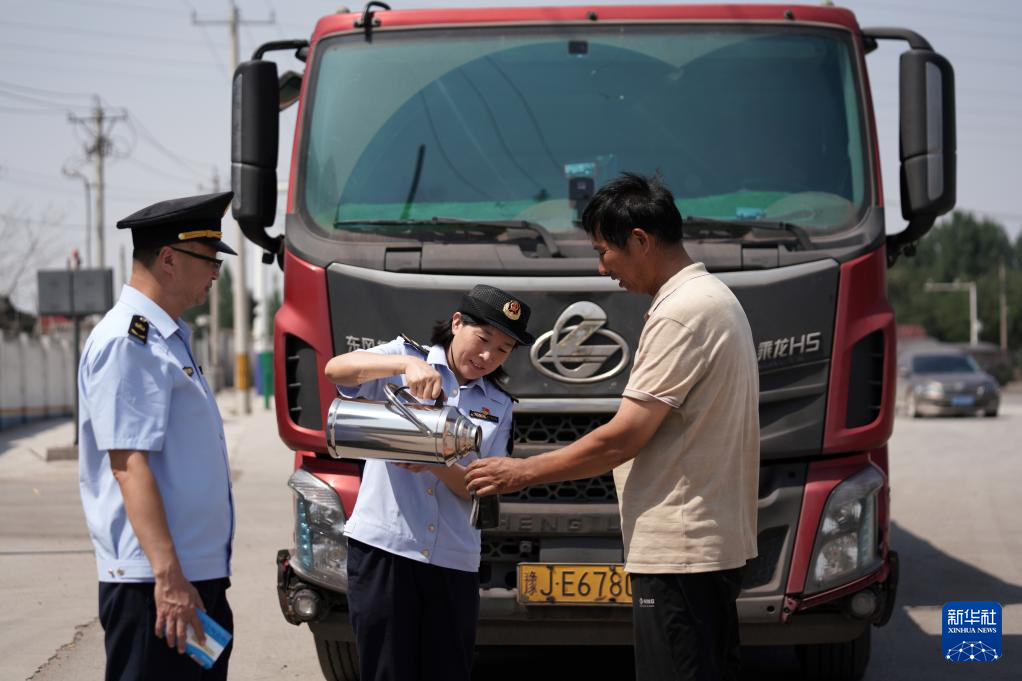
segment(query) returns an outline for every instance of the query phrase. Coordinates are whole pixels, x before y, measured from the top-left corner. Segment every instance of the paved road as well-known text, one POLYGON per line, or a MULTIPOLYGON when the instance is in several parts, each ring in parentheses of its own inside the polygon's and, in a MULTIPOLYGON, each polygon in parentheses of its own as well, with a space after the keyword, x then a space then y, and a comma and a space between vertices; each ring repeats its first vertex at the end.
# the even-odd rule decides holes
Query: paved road
MULTIPOLYGON (((43 462, 46 445, 69 443, 72 436, 70 424, 54 427, 19 428, 15 434, 0 431, 0 604, 0 681, 89 681, 103 678, 102 631, 96 619, 97 586, 94 560, 78 497, 77 462, 43 462)), ((291 494, 285 483, 293 467, 293 455, 278 442, 274 414, 255 401, 253 414, 243 418, 233 414, 230 399, 221 404, 231 457, 237 518, 230 597, 236 620, 236 648, 232 658, 232 678, 250 681, 321 678, 311 637, 305 627, 297 628, 282 620, 276 598, 274 557, 277 549, 289 545, 291 528, 291 494)))
MULTIPOLYGON (((874 632, 873 659, 867 680, 1022 679, 1022 507, 1018 485, 1022 472, 1022 392, 1007 393, 1002 416, 997 419, 898 419, 891 448, 894 542, 902 557, 902 583, 896 614, 889 626, 874 632), (948 600, 996 600, 1005 607, 1004 659, 976 668, 947 663, 940 656, 940 607, 948 600)), ((45 447, 70 441, 70 425, 45 425, 0 432, 0 648, 0 680, 77 681, 102 678, 102 633, 97 623, 95 567, 78 500, 76 463, 42 461, 45 447)), ((320 679, 309 632, 284 623, 275 602, 273 557, 277 548, 288 545, 290 533, 290 496, 284 484, 292 465, 291 455, 278 445, 273 415, 257 406, 253 416, 241 418, 224 411, 234 473, 238 520, 231 599, 236 613, 237 647, 232 660, 232 679, 320 679)), ((493 681, 506 678, 563 679, 566 674, 603 679, 630 679, 629 657, 608 651, 562 650, 555 653, 504 654, 479 660, 477 677, 493 681)), ((796 669, 790 650, 747 650, 745 679, 791 679, 796 669)))

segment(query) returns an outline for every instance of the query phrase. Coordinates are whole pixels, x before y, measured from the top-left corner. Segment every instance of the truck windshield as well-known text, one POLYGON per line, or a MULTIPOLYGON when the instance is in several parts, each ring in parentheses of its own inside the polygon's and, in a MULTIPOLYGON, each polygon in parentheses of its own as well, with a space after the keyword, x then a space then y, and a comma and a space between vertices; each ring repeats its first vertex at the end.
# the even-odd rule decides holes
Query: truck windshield
POLYGON ((378 31, 368 43, 361 34, 326 39, 317 46, 305 116, 297 195, 306 213, 322 230, 361 234, 360 221, 375 221, 375 233, 391 222, 395 236, 406 236, 416 222, 435 234, 435 218, 484 221, 515 220, 541 226, 556 238, 578 238, 579 212, 594 191, 623 171, 660 174, 677 197, 682 215, 715 219, 793 224, 811 238, 856 225, 869 197, 861 94, 849 32, 805 27, 671 26, 637 26, 378 31))

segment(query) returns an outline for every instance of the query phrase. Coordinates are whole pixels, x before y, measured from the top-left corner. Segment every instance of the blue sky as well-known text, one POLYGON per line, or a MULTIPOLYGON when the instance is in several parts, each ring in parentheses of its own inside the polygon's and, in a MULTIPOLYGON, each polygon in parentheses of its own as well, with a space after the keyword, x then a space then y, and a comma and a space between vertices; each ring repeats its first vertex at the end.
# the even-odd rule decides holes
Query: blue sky
MULTIPOLYGON (((230 10, 229 0, 4 0, 0 26, 0 212, 7 226, 29 224, 44 238, 32 259, 31 267, 63 267, 72 248, 84 249, 85 199, 82 179, 65 177, 62 168, 93 176, 93 165, 85 160, 81 127, 69 121, 68 114, 90 115, 97 94, 111 114, 125 116, 111 127, 116 152, 107 162, 106 259, 119 285, 122 246, 130 258, 130 239, 112 227, 116 220, 154 201, 211 190, 215 173, 224 189, 229 185, 230 61, 227 25, 194 25, 193 12, 202 20, 225 20, 230 10)), ((1022 50, 1017 37, 1022 31, 1022 4, 1014 0, 978 0, 968 5, 948 0, 852 0, 838 4, 854 10, 862 26, 900 26, 918 31, 954 63, 956 71, 958 128, 958 206, 999 220, 1015 235, 1022 226, 1018 158, 1022 153, 1022 50)), ((902 227, 898 210, 897 93, 899 42, 885 42, 868 60, 881 146, 881 163, 888 206, 888 232, 902 227)), ((239 31, 242 60, 264 41, 309 36, 317 18, 338 8, 338 3, 307 0, 237 0, 243 20, 261 22, 275 16, 274 24, 248 23, 239 31)), ((392 0, 394 9, 432 6, 616 4, 604 2, 480 2, 392 0)), ((286 175, 294 121, 292 108, 282 124, 281 176, 286 175)), ((17 304, 34 310, 34 274, 13 293, 17 304)), ((4 249, 10 258, 24 238, 18 235, 4 249)), ((228 242, 237 243, 232 228, 227 228, 228 242)))

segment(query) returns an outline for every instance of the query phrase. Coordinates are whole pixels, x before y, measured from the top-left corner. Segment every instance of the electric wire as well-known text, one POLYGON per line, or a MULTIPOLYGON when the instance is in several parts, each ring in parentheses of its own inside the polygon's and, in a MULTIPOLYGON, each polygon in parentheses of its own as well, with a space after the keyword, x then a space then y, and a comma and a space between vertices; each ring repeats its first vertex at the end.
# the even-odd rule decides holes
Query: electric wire
POLYGON ((60 97, 76 99, 93 99, 94 94, 69 92, 46 89, 0 80, 0 87, 17 90, 21 90, 31 94, 35 94, 50 97, 60 97))

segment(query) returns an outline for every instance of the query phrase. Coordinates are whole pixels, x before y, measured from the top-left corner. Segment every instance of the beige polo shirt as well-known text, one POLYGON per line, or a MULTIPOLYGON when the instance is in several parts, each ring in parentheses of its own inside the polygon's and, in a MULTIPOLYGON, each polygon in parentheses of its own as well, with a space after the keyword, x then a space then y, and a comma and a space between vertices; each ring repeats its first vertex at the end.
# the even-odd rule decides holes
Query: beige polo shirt
POLYGON ((657 293, 648 312, 624 396, 644 401, 659 400, 672 407, 654 436, 632 461, 617 468, 614 473, 619 500, 627 571, 634 573, 689 573, 729 569, 742 566, 757 553, 756 531, 759 463, 758 366, 752 333, 744 310, 730 289, 698 262, 683 269, 666 282, 657 293))

